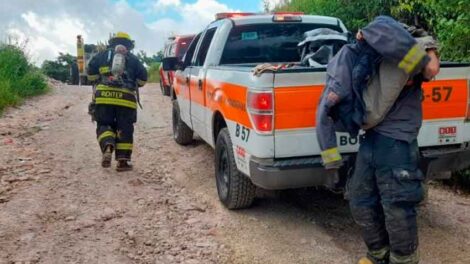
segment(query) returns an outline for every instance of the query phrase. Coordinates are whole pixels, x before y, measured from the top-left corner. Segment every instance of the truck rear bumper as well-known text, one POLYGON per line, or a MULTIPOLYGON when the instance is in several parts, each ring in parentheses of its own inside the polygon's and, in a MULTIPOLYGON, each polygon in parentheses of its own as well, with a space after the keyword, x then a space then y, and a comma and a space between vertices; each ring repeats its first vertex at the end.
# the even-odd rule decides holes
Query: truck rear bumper
POLYGON ((326 171, 322 166, 320 157, 307 157, 305 158, 298 158, 277 160, 269 159, 252 159, 250 162, 250 169, 251 179, 254 184, 259 187, 270 190, 276 190, 317 186, 333 186, 338 180, 336 174, 326 171))
MULTIPOLYGON (((254 158, 250 160, 250 177, 254 185, 262 188, 272 190, 277 190, 317 186, 333 186, 338 183, 338 175, 325 170, 322 165, 320 157, 306 157, 304 158, 296 158, 275 160, 271 159, 260 159, 254 158)), ((426 176, 426 180, 441 179, 446 179, 451 178, 451 172, 470 168, 470 142, 463 146, 452 148, 430 149, 421 151, 421 157, 420 166, 426 176)), ((343 157, 345 161, 350 159, 354 160, 354 155, 345 154, 343 157)), ((345 168, 347 172, 350 168, 345 168)), ((349 165, 352 166, 352 161, 349 165)))
POLYGON ((439 149, 425 150, 421 152, 422 157, 421 162, 421 166, 422 170, 426 172, 426 177, 428 180, 437 179, 447 179, 451 177, 451 172, 465 169, 470 168, 470 149, 467 144, 466 148, 461 147, 457 148, 439 149))

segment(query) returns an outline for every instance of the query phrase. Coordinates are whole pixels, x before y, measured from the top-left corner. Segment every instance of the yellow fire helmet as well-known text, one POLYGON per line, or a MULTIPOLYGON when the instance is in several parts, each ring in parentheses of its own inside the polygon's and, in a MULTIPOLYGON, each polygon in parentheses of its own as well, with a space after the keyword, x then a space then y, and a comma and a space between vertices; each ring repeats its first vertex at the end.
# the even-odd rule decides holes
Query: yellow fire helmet
POLYGON ((115 35, 116 38, 122 38, 130 40, 132 40, 129 34, 125 32, 117 32, 115 35))
POLYGON ((109 44, 111 47, 121 44, 125 46, 130 50, 134 48, 134 41, 133 41, 128 33, 120 31, 120 32, 115 33, 110 39, 109 42, 109 44))

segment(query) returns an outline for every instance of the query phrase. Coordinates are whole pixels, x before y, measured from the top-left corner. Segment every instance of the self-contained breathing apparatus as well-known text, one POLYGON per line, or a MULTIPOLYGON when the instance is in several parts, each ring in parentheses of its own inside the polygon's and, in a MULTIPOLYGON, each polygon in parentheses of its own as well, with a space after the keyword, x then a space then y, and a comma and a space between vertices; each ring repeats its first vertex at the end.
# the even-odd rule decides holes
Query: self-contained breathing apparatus
MULTIPOLYGON (((126 71, 127 57, 129 52, 134 46, 134 42, 124 33, 118 33, 109 40, 109 47, 106 51, 106 64, 100 67, 100 76, 99 83, 111 87, 117 87, 130 90, 135 92, 137 102, 141 109, 143 108, 140 102, 139 87, 136 82, 128 78, 128 75, 126 71)), ((93 87, 93 91, 92 102, 89 104, 88 111, 93 122, 95 120, 94 112, 95 113, 96 100, 95 96, 96 92, 96 83, 93 87)))

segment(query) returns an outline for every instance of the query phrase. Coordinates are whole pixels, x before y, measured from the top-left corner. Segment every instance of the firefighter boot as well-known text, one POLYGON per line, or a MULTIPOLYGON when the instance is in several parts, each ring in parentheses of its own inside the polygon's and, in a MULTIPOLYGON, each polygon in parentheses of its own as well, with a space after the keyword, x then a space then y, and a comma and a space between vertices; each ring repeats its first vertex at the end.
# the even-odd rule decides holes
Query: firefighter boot
POLYGON ((101 164, 103 168, 109 168, 111 165, 112 157, 113 147, 111 145, 107 145, 102 155, 102 162, 101 164))
POLYGON ((129 171, 133 169, 133 165, 131 164, 130 160, 118 160, 118 163, 116 169, 119 172, 125 171, 129 171))

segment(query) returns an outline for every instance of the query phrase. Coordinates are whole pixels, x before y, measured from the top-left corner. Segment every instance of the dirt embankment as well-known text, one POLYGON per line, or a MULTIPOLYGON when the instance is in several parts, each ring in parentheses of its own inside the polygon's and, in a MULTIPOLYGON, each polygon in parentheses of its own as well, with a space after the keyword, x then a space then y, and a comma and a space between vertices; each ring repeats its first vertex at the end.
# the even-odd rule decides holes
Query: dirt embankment
MULTIPOLYGON (((351 219, 347 205, 341 196, 318 190, 294 190, 283 192, 261 192, 253 208, 239 211, 227 211, 217 200, 213 171, 213 150, 198 139, 189 147, 178 146, 172 139, 171 126, 171 105, 168 98, 162 98, 158 85, 148 85, 142 91, 144 110, 140 111, 136 131, 134 172, 119 173, 99 166, 100 155, 94 133, 94 127, 86 113, 90 92, 90 87, 58 86, 53 93, 28 102, 20 108, 8 110, 0 120, 0 263, 245 263, 353 263, 365 251, 358 229, 351 219)), ((437 187, 431 187, 429 203, 420 210, 420 234, 422 263, 470 263, 470 199, 437 187)))

